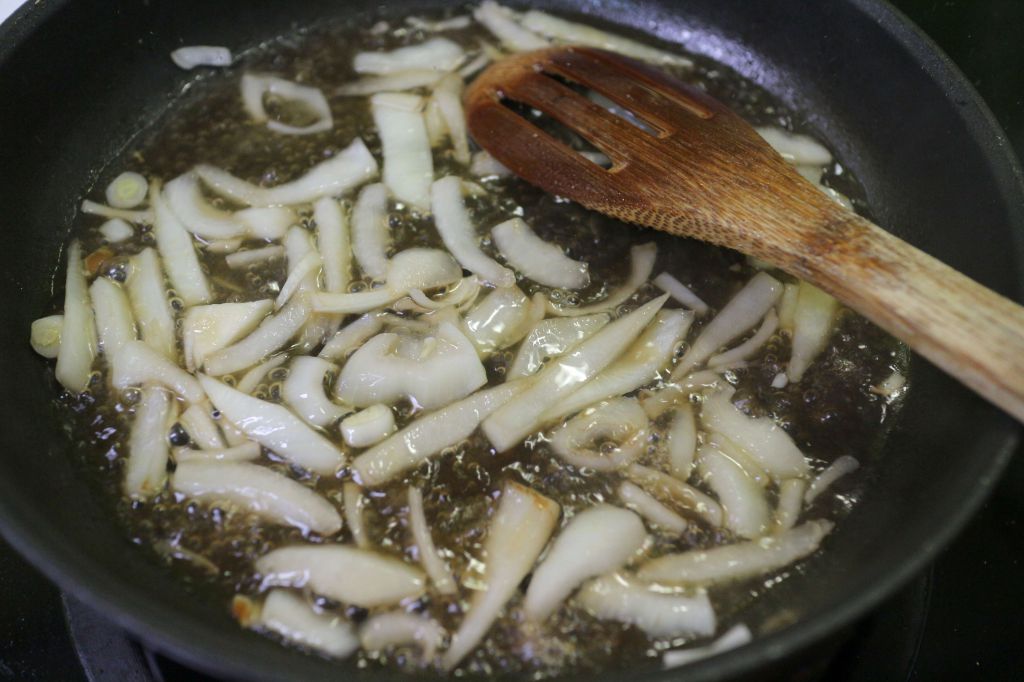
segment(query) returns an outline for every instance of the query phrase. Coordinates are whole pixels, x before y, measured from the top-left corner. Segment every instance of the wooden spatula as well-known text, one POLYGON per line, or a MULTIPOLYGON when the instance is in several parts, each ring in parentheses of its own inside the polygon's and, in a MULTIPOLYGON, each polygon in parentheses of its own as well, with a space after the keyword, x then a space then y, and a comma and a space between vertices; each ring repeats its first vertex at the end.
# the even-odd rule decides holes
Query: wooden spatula
POLYGON ((819 287, 862 314, 1020 421, 1024 421, 1024 308, 986 288, 831 200, 797 173, 740 117, 706 94, 641 63, 596 49, 568 46, 521 54, 496 62, 471 84, 464 96, 469 130, 475 141, 516 174, 543 189, 619 219, 677 235, 701 239, 757 257, 819 287), (519 116, 507 103, 519 103, 537 109, 582 136, 610 158, 613 166, 605 170, 519 116), (646 131, 579 94, 567 81, 600 94, 632 113, 652 130, 646 131))

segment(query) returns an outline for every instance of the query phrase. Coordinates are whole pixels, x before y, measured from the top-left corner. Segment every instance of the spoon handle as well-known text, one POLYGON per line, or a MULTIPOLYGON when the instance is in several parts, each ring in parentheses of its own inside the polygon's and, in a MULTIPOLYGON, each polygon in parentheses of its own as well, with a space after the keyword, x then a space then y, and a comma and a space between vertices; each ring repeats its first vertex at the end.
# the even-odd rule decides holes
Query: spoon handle
POLYGON ((849 211, 840 218, 819 229, 815 243, 801 253, 801 257, 783 265, 788 271, 817 285, 908 344, 914 350, 1017 419, 1024 422, 1024 308, 849 211))

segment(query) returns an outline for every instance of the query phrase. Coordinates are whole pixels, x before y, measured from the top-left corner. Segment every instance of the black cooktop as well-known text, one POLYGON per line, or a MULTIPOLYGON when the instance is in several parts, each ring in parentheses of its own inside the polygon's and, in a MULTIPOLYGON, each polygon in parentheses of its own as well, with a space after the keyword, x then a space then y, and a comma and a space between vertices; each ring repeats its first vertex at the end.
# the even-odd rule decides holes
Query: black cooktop
MULTIPOLYGON (((1024 453, 1018 452, 991 499, 953 545, 935 563, 905 589, 855 627, 830 660, 820 663, 819 679, 840 682, 904 680, 955 680, 961 682, 1017 680, 1024 670, 1019 611, 1024 602, 1024 453)), ((90 609, 64 596, 0 540, 0 681, 133 682, 195 680, 197 675, 146 650, 90 609)), ((895 0, 895 4, 936 40, 968 76, 994 111, 1020 158, 1024 153, 1024 0, 895 0)))

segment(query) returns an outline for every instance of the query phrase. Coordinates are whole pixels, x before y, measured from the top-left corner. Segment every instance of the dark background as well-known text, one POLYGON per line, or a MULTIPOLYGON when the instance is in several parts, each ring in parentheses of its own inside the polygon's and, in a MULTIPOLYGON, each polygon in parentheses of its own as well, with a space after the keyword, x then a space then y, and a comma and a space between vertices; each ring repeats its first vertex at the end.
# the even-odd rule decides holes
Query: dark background
MULTIPOLYGON (((931 568, 926 589, 929 607, 911 680, 1001 681, 1019 679, 1024 668, 1024 649, 1020 611, 1024 605, 1024 528, 1024 459, 1019 451, 991 499, 959 538, 931 568)), ((949 54, 987 101, 1020 157, 1024 157, 1024 0, 897 0, 893 1, 949 54)), ((0 680, 37 680, 74 682, 84 679, 64 625, 57 591, 0 540, 0 680)))

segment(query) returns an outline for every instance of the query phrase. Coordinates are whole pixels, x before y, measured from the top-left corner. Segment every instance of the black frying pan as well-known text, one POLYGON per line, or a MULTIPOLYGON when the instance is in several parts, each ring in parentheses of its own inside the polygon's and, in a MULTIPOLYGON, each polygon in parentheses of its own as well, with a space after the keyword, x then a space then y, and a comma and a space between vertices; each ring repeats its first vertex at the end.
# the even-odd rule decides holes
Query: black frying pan
MULTIPOLYGON (((26 6, 0 30, 0 187, 0 290, 7 298, 0 333, 0 375, 5 397, 0 415, 0 525, 6 538, 65 589, 93 605, 161 651, 206 671, 243 679, 317 678, 406 679, 392 672, 367 671, 301 654, 237 627, 222 603, 205 603, 131 545, 83 480, 50 406, 53 396, 46 363, 34 356, 27 342, 30 321, 48 311, 60 248, 83 189, 136 132, 163 109, 187 78, 166 57, 181 44, 224 44, 239 49, 328 15, 376 10, 377 2, 314 0, 295 2, 176 0, 172 2, 43 0, 26 6)), ((931 42, 894 10, 878 0, 744 2, 740 0, 556 1, 535 4, 636 27, 717 59, 768 89, 793 109, 809 113, 809 120, 862 182, 878 223, 997 291, 1020 300, 1024 203, 1021 175, 1000 130, 973 89, 931 42)), ((746 620, 760 636, 752 645, 686 669, 687 679, 706 680, 781 669, 779 661, 825 638, 879 602, 928 563, 978 506, 1009 458, 1019 433, 1011 420, 917 358, 912 363, 913 388, 864 499, 827 541, 827 550, 806 577, 797 576, 771 591, 746 620)), ((385 12, 398 15, 439 2, 389 2, 385 12)), ((632 670, 628 675, 674 680, 681 672, 657 674, 655 661, 648 670, 632 670)), ((622 672, 596 676, 619 679, 622 672)))

